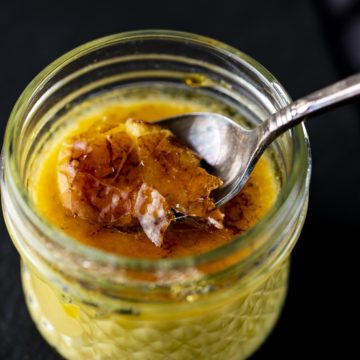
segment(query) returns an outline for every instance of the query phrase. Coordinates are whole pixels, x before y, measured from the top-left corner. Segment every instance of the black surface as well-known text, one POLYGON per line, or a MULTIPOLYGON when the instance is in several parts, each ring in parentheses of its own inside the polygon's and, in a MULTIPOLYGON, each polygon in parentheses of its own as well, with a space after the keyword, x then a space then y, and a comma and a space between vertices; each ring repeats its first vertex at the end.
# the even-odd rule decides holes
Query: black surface
MULTIPOLYGON (((72 2, 0 2, 0 109, 1 131, 4 130, 11 108, 25 86, 43 67, 65 52, 86 41, 112 33, 145 28, 165 28, 189 31, 210 36, 231 44, 257 59, 277 77, 294 99, 334 81, 360 68, 360 35, 356 37, 360 27, 359 2, 332 0, 317 2, 308 0, 196 1, 184 0, 180 2, 160 1, 123 1, 93 3, 86 1, 72 2)), ((359 240, 360 172, 360 111, 354 104, 312 120, 308 125, 313 155, 313 172, 309 212, 304 230, 294 251, 289 294, 282 316, 275 330, 261 349, 254 355, 253 359, 360 359, 359 299, 356 294, 359 274, 357 244, 359 240)), ((39 336, 26 311, 20 285, 18 256, 1 222, 0 261, 0 359, 57 359, 58 357, 39 336)))

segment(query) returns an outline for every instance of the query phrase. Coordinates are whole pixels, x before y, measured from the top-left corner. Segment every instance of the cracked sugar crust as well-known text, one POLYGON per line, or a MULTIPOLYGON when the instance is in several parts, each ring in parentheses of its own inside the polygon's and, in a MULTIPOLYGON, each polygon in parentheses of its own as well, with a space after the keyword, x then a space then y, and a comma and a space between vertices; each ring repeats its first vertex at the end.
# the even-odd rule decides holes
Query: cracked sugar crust
POLYGON ((210 196, 211 191, 219 187, 223 183, 220 179, 207 173, 200 165, 200 158, 192 151, 177 140, 171 132, 156 125, 133 119, 129 119, 124 123, 105 128, 93 127, 74 137, 69 138, 61 148, 58 158, 58 183, 63 206, 71 211, 73 215, 99 224, 125 230, 141 228, 149 239, 157 246, 161 246, 166 232, 174 218, 171 208, 183 214, 195 217, 217 228, 223 228, 223 213, 216 207, 210 196))

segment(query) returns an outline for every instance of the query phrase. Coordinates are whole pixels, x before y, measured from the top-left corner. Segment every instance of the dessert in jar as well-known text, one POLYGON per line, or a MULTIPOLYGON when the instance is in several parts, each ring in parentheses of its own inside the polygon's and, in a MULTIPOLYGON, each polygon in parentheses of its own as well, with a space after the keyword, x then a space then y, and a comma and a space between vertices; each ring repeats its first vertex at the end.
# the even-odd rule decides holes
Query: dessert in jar
POLYGON ((260 160, 244 189, 231 201, 217 210, 210 193, 221 185, 221 180, 208 173, 195 153, 177 140, 175 135, 153 123, 158 119, 194 111, 210 111, 224 114, 248 127, 254 126, 290 101, 282 87, 265 69, 242 53, 216 41, 195 35, 166 31, 142 31, 116 35, 91 42, 65 55, 42 72, 23 93, 10 118, 3 150, 2 196, 5 220, 12 238, 22 258, 22 279, 27 304, 31 315, 42 335, 63 357, 71 359, 190 359, 245 359, 257 349, 274 326, 286 294, 290 252, 300 233, 307 207, 310 161, 307 136, 303 125, 293 129, 276 141, 260 160), (180 220, 178 214, 188 215, 180 220))

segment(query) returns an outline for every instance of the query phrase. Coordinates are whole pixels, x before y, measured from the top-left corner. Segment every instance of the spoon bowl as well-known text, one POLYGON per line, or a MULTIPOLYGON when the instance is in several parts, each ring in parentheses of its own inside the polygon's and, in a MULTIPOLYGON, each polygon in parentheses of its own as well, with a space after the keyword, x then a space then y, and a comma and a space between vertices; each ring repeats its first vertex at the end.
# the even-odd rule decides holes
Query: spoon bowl
POLYGON ((249 176, 257 160, 256 156, 260 156, 256 148, 258 143, 258 132, 245 129, 234 121, 220 114, 203 112, 199 113, 190 113, 162 120, 157 123, 167 128, 173 132, 182 142, 192 149, 201 157, 203 166, 210 173, 218 177, 223 181, 223 185, 212 193, 216 206, 220 206, 235 196, 239 187, 242 188, 249 176))

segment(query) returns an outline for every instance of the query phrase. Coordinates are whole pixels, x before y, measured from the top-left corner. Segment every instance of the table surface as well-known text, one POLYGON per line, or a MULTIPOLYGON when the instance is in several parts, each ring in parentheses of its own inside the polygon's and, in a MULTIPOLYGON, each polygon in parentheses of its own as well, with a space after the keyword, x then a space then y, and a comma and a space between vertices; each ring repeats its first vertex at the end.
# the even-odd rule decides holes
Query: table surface
MULTIPOLYGON (((25 2, 21 5, 14 1, 0 4, 0 107, 1 133, 3 133, 11 108, 25 86, 42 68, 63 53, 86 41, 111 33, 147 28, 168 28, 204 34, 231 44, 258 60, 278 78, 294 99, 337 80, 360 67, 360 55, 347 61, 348 48, 341 45, 342 34, 354 23, 329 22, 337 20, 322 7, 326 2, 275 0, 232 1, 224 0, 216 2, 184 0, 173 5, 164 1, 129 2, 106 1, 93 5, 89 1, 65 2, 25 2)), ((358 254, 355 249, 358 241, 360 193, 360 135, 359 106, 349 105, 312 120, 307 125, 312 146, 313 166, 309 211, 303 232, 293 252, 289 294, 281 318, 272 334, 252 359, 338 358, 343 359, 359 359, 359 302, 355 294, 358 271, 358 254)), ((0 310, 0 359, 59 359, 58 355, 41 338, 28 315, 20 285, 19 272, 19 259, 1 219, 0 262, 0 292, 2 299, 0 310)), ((355 40, 360 49, 360 36, 355 40)), ((359 22, 354 31, 360 33, 359 22)))

